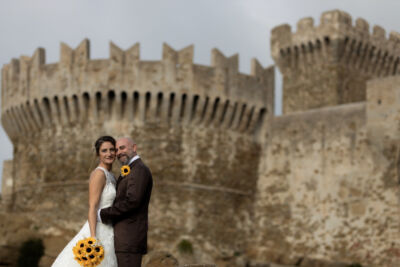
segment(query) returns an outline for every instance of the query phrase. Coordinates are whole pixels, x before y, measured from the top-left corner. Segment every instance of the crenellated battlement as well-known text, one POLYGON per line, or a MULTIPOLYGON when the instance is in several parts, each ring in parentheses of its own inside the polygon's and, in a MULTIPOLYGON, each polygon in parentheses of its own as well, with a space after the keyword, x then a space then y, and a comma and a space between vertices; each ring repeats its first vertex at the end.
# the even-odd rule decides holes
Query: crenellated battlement
POLYGON ((271 51, 273 57, 282 68, 299 66, 307 68, 307 63, 311 63, 326 62, 328 59, 330 63, 343 62, 347 64, 351 64, 363 71, 372 73, 377 76, 384 76, 396 74, 400 72, 398 65, 400 53, 400 34, 396 32, 391 32, 388 39, 385 31, 382 27, 375 25, 370 33, 369 25, 367 21, 361 18, 357 18, 353 26, 351 16, 345 12, 337 10, 322 13, 320 20, 320 24, 316 26, 313 19, 309 17, 299 20, 297 24, 297 31, 293 32, 288 24, 281 25, 273 29, 271 35, 271 51), (331 52, 332 49, 336 49, 336 53, 331 52))
POLYGON ((281 25, 273 29, 271 35, 271 54, 284 76, 284 93, 287 97, 284 101, 284 113, 354 102, 365 101, 366 81, 372 78, 395 75, 400 73, 399 63, 400 59, 400 34, 392 31, 387 39, 385 30, 379 26, 374 26, 371 34, 368 23, 363 18, 358 18, 353 25, 351 16, 345 12, 337 10, 322 13, 319 25, 314 25, 313 18, 304 18, 298 21, 296 32, 292 32, 291 27, 287 24, 281 25), (297 103, 290 103, 294 98, 297 103))
POLYGON ((63 43, 60 48, 60 62, 53 64, 45 64, 45 50, 41 48, 37 49, 32 57, 23 56, 18 59, 14 59, 2 68, 2 121, 7 132, 12 138, 32 133, 47 125, 65 125, 82 121, 103 121, 107 119, 122 119, 133 120, 140 124, 151 121, 203 124, 234 129, 243 132, 253 133, 262 124, 265 114, 273 111, 274 67, 263 68, 255 59, 252 63, 252 70, 250 75, 239 73, 238 55, 227 57, 217 49, 213 49, 211 55, 211 67, 193 64, 194 46, 189 46, 178 51, 164 43, 161 61, 140 61, 140 48, 138 43, 125 51, 114 44, 110 43, 110 59, 90 59, 90 47, 89 40, 85 39, 74 49, 63 43))

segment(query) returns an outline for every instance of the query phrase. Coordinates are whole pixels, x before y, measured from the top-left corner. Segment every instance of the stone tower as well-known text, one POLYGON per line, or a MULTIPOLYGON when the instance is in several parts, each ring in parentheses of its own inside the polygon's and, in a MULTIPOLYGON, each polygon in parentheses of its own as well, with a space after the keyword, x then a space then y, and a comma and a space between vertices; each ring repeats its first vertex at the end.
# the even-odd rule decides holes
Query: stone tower
POLYGON ((139 43, 124 51, 111 42, 109 59, 91 60, 89 40, 84 40, 75 50, 61 43, 60 62, 53 64, 45 64, 45 50, 39 47, 32 57, 23 56, 4 66, 2 70, 2 123, 14 146, 14 160, 5 163, 3 174, 3 205, 10 212, 29 214, 30 225, 42 235, 47 244, 56 242, 57 246, 47 246, 47 255, 54 256, 84 221, 87 207, 87 183, 90 170, 95 167, 93 143, 100 135, 130 136, 137 141, 139 154, 152 170, 155 182, 151 204, 150 247, 154 250, 170 247, 189 237, 192 243, 214 245, 197 249, 195 257, 214 261, 216 251, 241 249, 245 246, 248 223, 234 221, 237 215, 249 221, 252 202, 252 192, 256 187, 258 158, 263 129, 273 110, 274 67, 264 68, 254 59, 250 75, 238 73, 238 56, 226 57, 217 49, 212 50, 211 67, 193 64, 193 45, 176 51, 164 43, 161 61, 140 61, 139 43), (231 243, 231 233, 235 233, 239 238, 235 243, 231 243))
POLYGON ((336 10, 323 13, 318 26, 314 25, 313 18, 303 18, 297 24, 297 31, 292 33, 290 25, 285 24, 273 29, 271 36, 271 54, 283 75, 283 113, 287 113, 328 106, 333 106, 348 103, 366 101, 366 81, 375 78, 393 75, 400 73, 399 60, 397 56, 400 52, 400 35, 393 31, 386 40, 385 30, 379 26, 374 26, 371 35, 369 25, 364 19, 358 18, 353 26, 350 15, 342 11, 336 10))
POLYGON ((38 48, 32 57, 23 56, 2 67, 2 123, 14 146, 13 159, 4 163, 0 221, 0 263, 14 263, 19 245, 29 237, 41 237, 45 243, 46 251, 40 266, 49 266, 54 258, 86 220, 88 175, 95 165, 93 143, 100 135, 129 136, 137 141, 139 154, 151 169, 154 177, 154 188, 150 206, 149 251, 169 251, 182 263, 210 262, 222 266, 269 266, 273 263, 311 267, 344 266, 359 262, 362 266, 397 267, 400 259, 400 227, 398 217, 400 213, 400 78, 398 67, 400 56, 399 34, 392 32, 388 41, 382 28, 375 26, 371 35, 365 20, 357 19, 355 25, 346 13, 335 10, 322 14, 320 26, 314 26, 310 18, 300 20, 295 34, 288 25, 279 26, 272 31, 272 54, 284 77, 284 116, 273 116, 274 66, 265 68, 253 59, 251 74, 238 73, 238 55, 227 57, 215 48, 211 53, 211 66, 193 64, 193 45, 176 51, 164 43, 161 61, 141 61, 138 43, 125 51, 111 43, 109 59, 91 59, 89 41, 85 39, 75 50, 62 43, 59 63, 45 64, 45 49, 38 48), (187 255, 181 250, 182 244, 192 252, 187 255))

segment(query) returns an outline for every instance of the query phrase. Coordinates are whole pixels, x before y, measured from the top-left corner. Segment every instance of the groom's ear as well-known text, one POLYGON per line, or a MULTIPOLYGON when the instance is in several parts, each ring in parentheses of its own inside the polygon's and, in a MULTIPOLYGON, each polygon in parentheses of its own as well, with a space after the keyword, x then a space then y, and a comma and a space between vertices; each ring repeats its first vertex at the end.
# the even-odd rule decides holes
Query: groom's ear
POLYGON ((133 146, 133 150, 136 154, 137 146, 135 143, 133 146))

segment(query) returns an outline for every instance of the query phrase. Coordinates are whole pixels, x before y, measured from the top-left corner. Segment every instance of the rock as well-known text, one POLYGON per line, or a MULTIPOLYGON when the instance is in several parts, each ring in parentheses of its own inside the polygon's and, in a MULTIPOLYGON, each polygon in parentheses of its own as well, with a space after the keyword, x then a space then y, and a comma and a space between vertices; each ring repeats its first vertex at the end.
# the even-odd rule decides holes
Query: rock
POLYGON ((162 251, 158 251, 150 253, 149 253, 144 260, 144 267, 178 267, 178 263, 177 259, 170 254, 170 253, 162 251))

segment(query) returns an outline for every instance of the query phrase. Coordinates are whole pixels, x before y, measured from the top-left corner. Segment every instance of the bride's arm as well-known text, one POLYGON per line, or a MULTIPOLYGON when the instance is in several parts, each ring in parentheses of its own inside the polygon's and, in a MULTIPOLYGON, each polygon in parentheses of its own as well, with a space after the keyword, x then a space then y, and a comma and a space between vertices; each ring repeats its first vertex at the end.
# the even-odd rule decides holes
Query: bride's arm
POLYGON ((96 170, 92 172, 89 182, 89 206, 88 219, 91 237, 95 237, 96 235, 97 212, 102 191, 105 185, 105 175, 103 171, 99 170, 96 170))

